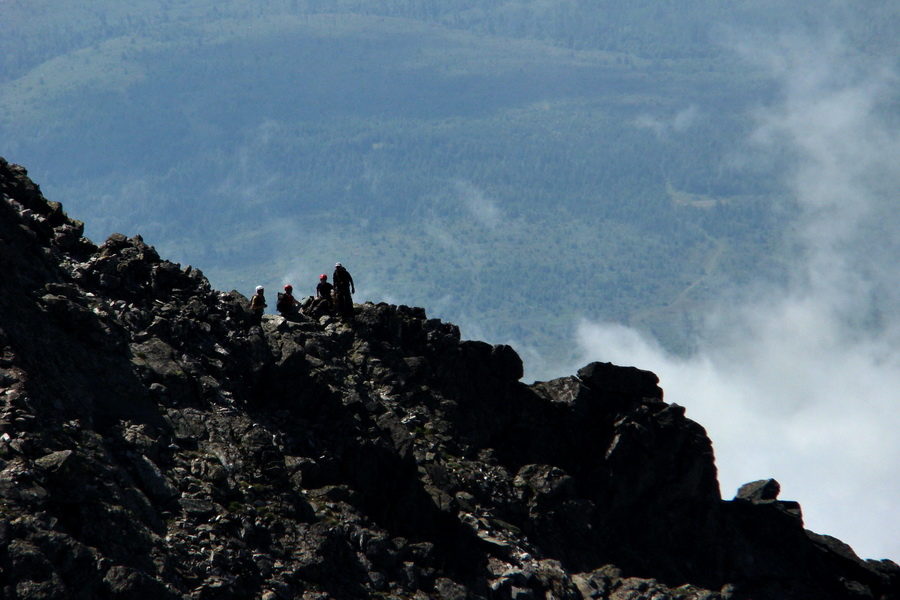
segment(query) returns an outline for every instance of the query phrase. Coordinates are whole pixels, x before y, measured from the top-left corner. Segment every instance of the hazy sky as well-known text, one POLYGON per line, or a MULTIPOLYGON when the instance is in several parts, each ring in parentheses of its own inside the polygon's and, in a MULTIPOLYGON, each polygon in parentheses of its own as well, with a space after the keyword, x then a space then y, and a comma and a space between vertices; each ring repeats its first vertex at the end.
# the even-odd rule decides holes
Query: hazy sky
POLYGON ((744 291, 739 301, 719 306, 704 326, 697 352, 689 358, 676 358, 636 332, 620 325, 583 322, 577 334, 585 359, 636 365, 658 373, 668 401, 687 406, 688 416, 705 426, 714 443, 723 497, 731 498, 742 483, 774 476, 782 485, 781 499, 801 502, 807 529, 842 539, 862 557, 900 559, 900 410, 900 317, 897 313, 900 250, 896 239, 898 193, 900 189, 900 131, 884 110, 898 79, 892 62, 851 53, 834 30, 826 35, 746 39, 739 49, 748 60, 767 67, 783 88, 776 104, 759 108, 755 115, 758 127, 744 158, 787 154, 784 177, 799 199, 803 213, 795 235, 798 248, 791 285, 784 291, 761 285, 744 291))

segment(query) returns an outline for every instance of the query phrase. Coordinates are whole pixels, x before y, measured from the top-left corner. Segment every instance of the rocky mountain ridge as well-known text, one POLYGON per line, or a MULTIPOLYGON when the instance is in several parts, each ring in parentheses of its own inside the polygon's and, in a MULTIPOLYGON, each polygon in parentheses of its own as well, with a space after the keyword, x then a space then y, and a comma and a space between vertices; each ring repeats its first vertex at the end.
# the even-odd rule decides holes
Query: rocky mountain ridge
POLYGON ((0 598, 236 598, 591 598, 616 600, 900 598, 900 567, 889 561, 862 560, 838 540, 806 531, 798 504, 779 500, 775 480, 749 483, 729 502, 720 495, 711 443, 702 427, 685 417, 683 407, 666 403, 654 373, 594 362, 570 377, 524 385, 521 361, 513 348, 461 340, 457 326, 427 318, 423 308, 358 303, 354 323, 266 315, 261 327, 252 326, 245 296, 213 290, 201 271, 164 260, 138 236, 113 235, 99 247, 83 237, 83 226, 42 195, 23 168, 0 159, 0 489, 0 598))

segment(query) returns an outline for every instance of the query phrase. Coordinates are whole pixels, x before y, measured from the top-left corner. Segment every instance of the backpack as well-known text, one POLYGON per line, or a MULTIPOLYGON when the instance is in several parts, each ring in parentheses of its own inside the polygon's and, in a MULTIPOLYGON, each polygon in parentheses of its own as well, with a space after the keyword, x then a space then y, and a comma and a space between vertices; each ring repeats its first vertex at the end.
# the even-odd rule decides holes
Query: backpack
POLYGON ((276 310, 282 313, 290 311, 293 307, 293 302, 291 302, 291 297, 287 294, 279 292, 278 295, 276 305, 276 310))
POLYGON ((344 267, 339 267, 335 269, 332 277, 334 288, 340 288, 348 282, 346 276, 347 272, 344 267))

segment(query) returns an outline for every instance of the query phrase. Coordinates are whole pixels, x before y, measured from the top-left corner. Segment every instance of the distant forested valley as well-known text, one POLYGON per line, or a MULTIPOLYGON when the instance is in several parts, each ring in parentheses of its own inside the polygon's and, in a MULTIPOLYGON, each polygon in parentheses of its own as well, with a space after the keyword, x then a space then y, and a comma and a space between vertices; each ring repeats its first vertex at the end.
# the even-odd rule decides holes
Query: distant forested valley
MULTIPOLYGON (((272 289, 288 282, 310 294, 319 275, 341 260, 357 279, 358 299, 424 306, 430 315, 462 324, 464 334, 535 350, 549 368, 571 358, 573 329, 581 318, 609 320, 639 327, 676 352, 690 351, 693 327, 710 302, 756 280, 784 284, 797 248, 786 240, 797 209, 782 176, 791 169, 791 155, 770 144, 764 151, 752 143, 756 109, 777 100, 780 90, 765 70, 742 57, 738 47, 751 32, 815 28, 858 5, 765 0, 619 1, 384 0, 147 1, 133 6, 107 0, 0 0, 0 155, 25 166, 50 199, 60 201, 98 243, 110 233, 140 234, 165 257, 202 268, 216 287, 249 293, 258 282, 272 289)), ((899 5, 875 1, 847 21, 846 36, 855 51, 877 53, 896 48, 899 5)))

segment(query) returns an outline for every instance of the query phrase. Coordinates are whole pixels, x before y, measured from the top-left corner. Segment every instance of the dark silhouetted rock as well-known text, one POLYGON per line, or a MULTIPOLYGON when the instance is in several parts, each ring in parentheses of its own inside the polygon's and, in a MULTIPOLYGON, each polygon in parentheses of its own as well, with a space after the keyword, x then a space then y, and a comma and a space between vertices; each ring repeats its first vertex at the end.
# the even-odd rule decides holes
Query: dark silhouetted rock
POLYGON ((771 501, 776 500, 780 492, 780 484, 773 479, 769 479, 749 483, 740 487, 736 495, 737 499, 748 500, 752 502, 771 501))
POLYGON ((260 325, 252 325, 246 296, 215 291, 200 271, 164 260, 139 236, 113 235, 99 247, 83 237, 84 226, 44 197, 23 169, 0 159, 0 510, 0 598, 172 598, 192 599, 385 598, 676 600, 825 600, 900 597, 900 569, 891 561, 862 561, 842 542, 804 530, 799 504, 778 500, 779 486, 773 479, 746 484, 730 502, 720 496, 711 441, 702 427, 685 416, 684 407, 664 402, 657 375, 635 368, 592 362, 570 377, 524 385, 522 361, 512 347, 461 340, 458 327, 427 317, 423 308, 357 303, 354 322, 264 315, 260 325))

